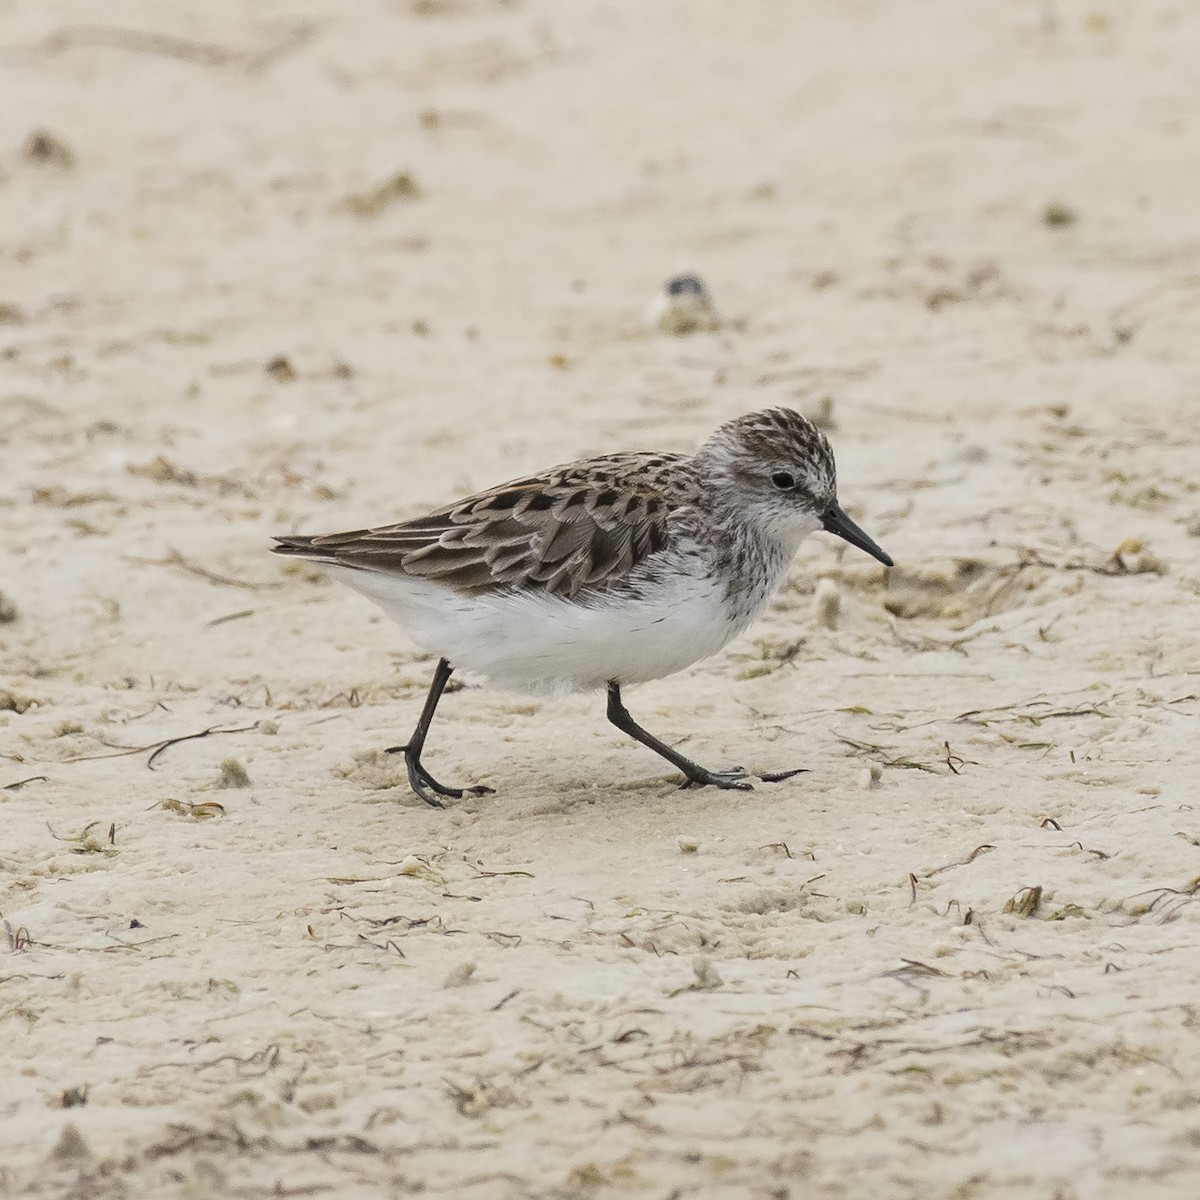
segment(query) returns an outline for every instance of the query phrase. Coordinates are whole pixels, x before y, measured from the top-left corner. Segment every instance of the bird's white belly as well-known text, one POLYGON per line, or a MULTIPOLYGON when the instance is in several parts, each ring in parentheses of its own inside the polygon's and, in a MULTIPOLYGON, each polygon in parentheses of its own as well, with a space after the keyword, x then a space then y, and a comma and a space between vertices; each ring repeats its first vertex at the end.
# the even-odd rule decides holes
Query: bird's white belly
POLYGON ((342 580, 376 602, 422 647, 448 660, 455 667, 483 674, 502 688, 543 694, 603 688, 611 679, 626 685, 664 677, 716 652, 741 631, 754 613, 737 617, 726 609, 720 584, 709 577, 679 575, 636 598, 596 598, 585 604, 549 595, 516 591, 463 595, 432 581, 330 566, 342 580))

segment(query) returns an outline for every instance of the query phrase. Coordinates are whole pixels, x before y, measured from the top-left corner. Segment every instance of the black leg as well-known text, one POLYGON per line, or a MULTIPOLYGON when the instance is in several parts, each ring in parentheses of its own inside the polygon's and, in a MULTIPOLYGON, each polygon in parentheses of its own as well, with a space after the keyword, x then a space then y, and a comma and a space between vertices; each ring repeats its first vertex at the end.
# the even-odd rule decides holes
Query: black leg
POLYGON ((408 778, 412 790, 429 805, 436 808, 444 808, 443 804, 426 789, 429 788, 440 795, 452 798, 461 798, 465 792, 474 795, 489 794, 494 790, 482 785, 465 788, 448 787, 436 781, 419 760, 441 696, 454 670, 444 657, 439 662, 417 724, 412 736, 406 745, 388 748, 387 753, 404 753, 408 778))
POLYGON ((711 785, 723 789, 752 790, 752 785, 744 780, 747 773, 741 767, 717 772, 710 771, 689 759, 649 733, 635 722, 622 702, 619 683, 609 681, 607 693, 607 716, 610 722, 619 729, 664 758, 682 771, 686 778, 683 787, 711 785))

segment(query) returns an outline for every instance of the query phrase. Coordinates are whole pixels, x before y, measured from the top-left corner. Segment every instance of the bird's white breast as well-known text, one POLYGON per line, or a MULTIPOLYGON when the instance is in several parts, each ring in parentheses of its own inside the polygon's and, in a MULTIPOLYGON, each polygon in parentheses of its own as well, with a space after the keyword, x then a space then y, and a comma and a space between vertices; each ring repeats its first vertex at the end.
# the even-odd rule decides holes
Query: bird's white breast
POLYGON ((378 603, 421 647, 450 661, 453 666, 485 675, 499 687, 538 694, 603 688, 610 680, 630 684, 661 678, 713 654, 744 629, 773 590, 773 582, 750 611, 733 612, 725 600, 722 582, 708 574, 671 574, 633 596, 594 595, 584 602, 536 592, 502 591, 464 595, 431 580, 330 566, 340 579, 378 603))

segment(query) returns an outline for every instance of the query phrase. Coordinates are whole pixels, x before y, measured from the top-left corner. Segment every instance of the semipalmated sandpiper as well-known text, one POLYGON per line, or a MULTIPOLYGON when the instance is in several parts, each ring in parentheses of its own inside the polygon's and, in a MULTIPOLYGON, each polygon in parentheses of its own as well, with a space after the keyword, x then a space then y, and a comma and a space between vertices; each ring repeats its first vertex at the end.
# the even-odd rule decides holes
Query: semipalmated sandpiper
MULTIPOLYGON (((717 652, 750 624, 779 586, 801 541, 813 531, 828 530, 890 567, 891 558, 847 516, 837 502, 835 462, 827 439, 808 419, 784 407, 738 417, 720 427, 694 455, 648 452, 619 453, 577 461, 495 487, 408 522, 329 536, 278 536, 275 553, 315 560, 384 609, 439 660, 416 730, 402 750, 413 792, 436 808, 440 797, 489 792, 488 787, 454 788, 437 783, 420 758, 441 693, 455 668, 478 672, 501 688, 545 694, 605 688, 608 720, 684 772, 684 784, 749 789, 745 770, 708 771, 641 728, 623 705, 621 687, 667 676, 717 652)), ((797 772, 757 776, 773 782, 797 772)))

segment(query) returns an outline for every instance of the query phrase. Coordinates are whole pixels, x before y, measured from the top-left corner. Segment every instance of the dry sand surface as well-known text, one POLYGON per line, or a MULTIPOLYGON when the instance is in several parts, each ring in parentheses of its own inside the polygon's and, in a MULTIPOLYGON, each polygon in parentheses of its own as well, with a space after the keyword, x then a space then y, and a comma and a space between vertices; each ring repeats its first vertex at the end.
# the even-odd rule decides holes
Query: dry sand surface
POLYGON ((1190 3, 823 0, 436 0, 137 2, 4 0, 0 14, 0 912, 0 1193, 17 1197, 626 1197, 1152 1199, 1200 1196, 1200 648, 1200 369, 1200 12, 1190 3), (392 623, 314 569, 269 557, 268 534, 381 524, 552 462, 617 448, 693 448, 721 419, 779 402, 826 415, 839 458, 842 501, 898 560, 891 573, 825 535, 809 540, 767 618, 713 661, 628 694, 635 715, 702 761, 811 771, 747 794, 678 790, 664 764, 605 724, 601 696, 533 701, 469 685, 446 698, 427 753, 436 774, 497 789, 433 812, 410 795, 385 748, 409 732, 433 667, 392 623), (703 274, 727 323, 687 339, 649 332, 641 316, 663 279, 684 268, 703 274), (827 578, 842 601, 834 629, 814 621, 814 588, 827 578))

